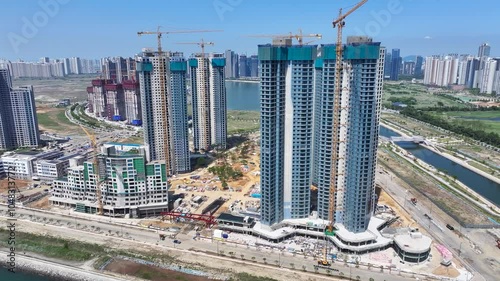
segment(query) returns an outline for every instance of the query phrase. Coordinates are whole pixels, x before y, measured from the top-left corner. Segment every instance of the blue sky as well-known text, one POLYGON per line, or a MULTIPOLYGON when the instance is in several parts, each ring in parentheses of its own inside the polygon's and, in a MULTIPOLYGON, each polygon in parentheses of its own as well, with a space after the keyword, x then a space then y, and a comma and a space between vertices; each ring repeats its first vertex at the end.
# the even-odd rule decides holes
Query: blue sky
MULTIPOLYGON (((223 32, 199 34, 179 34, 169 36, 162 41, 166 50, 184 51, 186 55, 199 50, 197 46, 173 44, 177 42, 192 42, 202 39, 215 42, 215 46, 207 47, 207 51, 221 51, 232 49, 240 53, 255 54, 258 44, 268 43, 271 39, 247 37, 254 34, 282 34, 302 28, 304 33, 323 33, 323 38, 316 43, 331 43, 335 41, 336 32, 330 24, 338 14, 338 9, 352 7, 359 0, 157 0, 3 0, 0 12, 0 58, 34 60, 44 56, 55 58, 75 56, 86 58, 97 58, 107 56, 131 56, 140 52, 142 47, 153 47, 157 44, 154 36, 137 37, 136 32, 143 30, 155 30, 159 24, 163 30, 205 29, 223 29, 223 32)), ((388 48, 400 48, 402 56, 417 54, 426 55, 456 53, 477 53, 478 46, 483 42, 489 42, 492 47, 492 55, 500 55, 500 15, 500 0, 371 0, 347 19, 344 35, 368 34, 388 48)))

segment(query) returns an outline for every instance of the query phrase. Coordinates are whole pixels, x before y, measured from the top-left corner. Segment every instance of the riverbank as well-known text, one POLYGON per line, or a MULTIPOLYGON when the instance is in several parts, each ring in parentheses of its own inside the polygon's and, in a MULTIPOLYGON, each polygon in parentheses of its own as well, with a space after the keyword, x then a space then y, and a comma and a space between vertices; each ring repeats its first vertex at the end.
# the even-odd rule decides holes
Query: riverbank
POLYGON ((230 82, 237 82, 248 83, 252 83, 257 84, 261 82, 258 80, 252 80, 236 79, 225 79, 225 81, 230 82))
MULTIPOLYGON (((48 277, 56 280, 60 279, 70 281, 104 281, 137 280, 137 279, 127 278, 123 276, 117 277, 111 276, 96 272, 93 272, 82 267, 76 267, 51 261, 40 259, 40 257, 31 257, 27 255, 18 254, 16 257, 16 271, 34 274, 48 277)), ((7 256, 7 252, 0 250, 0 255, 7 256)))
MULTIPOLYGON (((456 163, 465 168, 496 183, 500 183, 500 179, 486 173, 470 165, 464 160, 456 157, 444 152, 430 144, 419 144, 423 147, 455 163, 456 163)), ((470 194, 475 197, 482 202, 477 202, 470 197, 471 202, 480 203, 480 206, 486 211, 498 216, 500 214, 500 210, 496 204, 492 202, 460 181, 456 181, 456 183, 470 194)), ((399 134, 403 137, 411 137, 411 136, 393 125, 381 122, 381 126, 394 131, 399 134)), ((474 161, 473 159, 469 159, 469 161, 474 161)))

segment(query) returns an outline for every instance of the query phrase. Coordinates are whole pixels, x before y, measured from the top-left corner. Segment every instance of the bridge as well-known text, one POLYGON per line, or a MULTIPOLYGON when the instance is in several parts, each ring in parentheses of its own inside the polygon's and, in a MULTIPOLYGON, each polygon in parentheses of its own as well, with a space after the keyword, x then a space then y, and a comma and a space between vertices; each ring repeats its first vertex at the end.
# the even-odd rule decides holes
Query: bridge
POLYGON ((400 136, 398 137, 390 137, 390 140, 394 142, 408 142, 421 143, 425 142, 425 138, 421 136, 414 136, 406 137, 400 136))

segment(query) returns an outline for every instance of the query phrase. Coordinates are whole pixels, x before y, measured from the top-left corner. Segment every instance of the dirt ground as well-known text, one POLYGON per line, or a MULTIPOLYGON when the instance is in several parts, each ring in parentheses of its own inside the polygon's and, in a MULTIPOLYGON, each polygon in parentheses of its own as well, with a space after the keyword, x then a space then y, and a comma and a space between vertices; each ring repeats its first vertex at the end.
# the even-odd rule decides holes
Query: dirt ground
MULTIPOLYGON (((17 180, 17 179, 13 181, 16 183, 16 187, 20 189, 21 191, 26 190, 27 187, 30 182, 29 180, 17 180)), ((5 178, 0 180, 0 194, 6 194, 6 193, 8 189, 8 184, 9 180, 5 178)))
POLYGON ((458 270, 453 267, 449 266, 448 267, 441 265, 438 267, 433 271, 432 270, 432 274, 454 278, 458 277, 460 274, 458 270))
POLYGON ((415 222, 408 213, 401 208, 399 204, 392 199, 384 190, 382 190, 379 198, 378 205, 386 205, 391 207, 399 217, 399 221, 395 223, 394 227, 407 227, 411 225, 415 226, 415 222))
POLYGON ((105 270, 120 274, 139 277, 144 279, 156 281, 176 281, 180 280, 193 281, 206 281, 211 279, 205 277, 197 276, 171 270, 136 263, 131 261, 121 260, 113 260, 105 269, 105 270))

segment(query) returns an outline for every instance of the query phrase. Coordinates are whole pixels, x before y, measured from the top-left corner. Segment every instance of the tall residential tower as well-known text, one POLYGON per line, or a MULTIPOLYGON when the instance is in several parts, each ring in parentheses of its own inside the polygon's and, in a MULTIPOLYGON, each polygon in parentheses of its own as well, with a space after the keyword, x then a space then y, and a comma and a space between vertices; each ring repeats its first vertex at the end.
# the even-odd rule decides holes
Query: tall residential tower
POLYGON ((282 220, 307 218, 311 214, 310 197, 310 185, 315 185, 318 189, 318 218, 327 221, 329 217, 329 205, 330 175, 333 167, 337 174, 334 212, 335 222, 343 225, 347 231, 356 233, 366 231, 374 208, 374 186, 382 87, 383 82, 385 49, 367 37, 350 37, 344 48, 344 61, 342 79, 340 126, 339 134, 332 137, 336 54, 335 45, 310 46, 301 46, 291 45, 291 40, 275 40, 272 45, 259 45, 259 73, 261 85, 261 224, 269 226, 279 224, 282 220), (337 163, 332 163, 332 141, 338 142, 339 153, 337 163))
POLYGON ((226 148, 227 130, 227 119, 225 78, 225 70, 226 60, 222 54, 211 54, 208 58, 201 54, 195 54, 189 60, 189 64, 191 76, 192 102, 193 112, 194 149, 207 151, 215 147, 226 148))
POLYGON ((173 174, 190 171, 190 160, 189 150, 185 147, 188 143, 187 128, 187 106, 184 83, 186 70, 185 61, 177 59, 177 55, 172 56, 172 63, 171 62, 171 53, 159 53, 149 49, 143 49, 143 53, 139 57, 136 65, 139 76, 140 91, 141 93, 142 119, 144 131, 144 140, 146 148, 146 156, 148 161, 161 160, 165 160, 168 173, 173 174), (173 71, 171 71, 171 64, 175 66, 173 71))

